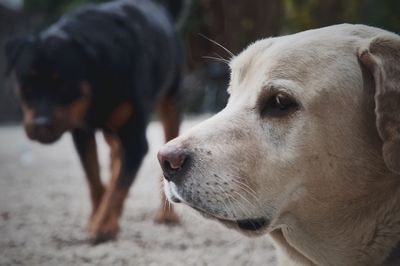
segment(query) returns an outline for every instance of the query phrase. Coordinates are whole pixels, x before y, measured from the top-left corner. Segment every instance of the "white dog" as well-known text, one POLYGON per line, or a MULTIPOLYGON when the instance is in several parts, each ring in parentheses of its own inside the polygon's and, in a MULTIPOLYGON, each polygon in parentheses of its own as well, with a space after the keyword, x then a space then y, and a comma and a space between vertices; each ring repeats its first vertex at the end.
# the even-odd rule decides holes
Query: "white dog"
POLYGON ((231 227, 251 235, 269 234, 277 246, 279 265, 400 265, 400 36, 374 27, 345 24, 307 31, 292 35, 262 40, 251 45, 231 61, 230 99, 224 110, 169 143, 161 149, 158 156, 165 174, 165 191, 170 200, 187 204, 208 217, 214 218, 231 227))

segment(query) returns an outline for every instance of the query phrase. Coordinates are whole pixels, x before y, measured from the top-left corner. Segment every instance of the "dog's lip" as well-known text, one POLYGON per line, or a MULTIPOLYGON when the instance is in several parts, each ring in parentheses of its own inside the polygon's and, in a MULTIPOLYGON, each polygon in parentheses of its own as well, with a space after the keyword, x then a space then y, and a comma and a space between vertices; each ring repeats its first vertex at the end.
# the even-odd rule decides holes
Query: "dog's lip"
POLYGON ((269 224, 269 223, 268 219, 264 218, 250 218, 252 219, 247 219, 237 220, 236 222, 239 228, 243 230, 253 231, 257 231, 263 228, 269 224))
POLYGON ((174 195, 171 195, 170 198, 174 203, 181 203, 182 202, 179 198, 174 195))
POLYGON ((35 140, 43 144, 50 144, 55 142, 61 138, 62 134, 58 133, 60 134, 55 134, 46 136, 40 135, 34 136, 34 140, 35 140))
POLYGON ((192 205, 188 205, 199 212, 204 216, 207 218, 215 219, 225 224, 236 227, 244 231, 252 232, 256 232, 262 229, 263 229, 269 225, 269 219, 268 219, 264 217, 250 218, 240 219, 228 219, 219 217, 212 214, 202 209, 192 205))
POLYGON ((169 184, 168 189, 169 187, 168 192, 170 193, 165 192, 168 197, 168 199, 175 203, 179 203, 183 202, 183 200, 176 191, 176 189, 174 187, 173 182, 169 181, 166 181, 168 182, 164 185, 164 187, 168 186, 166 184, 169 184))
POLYGON ((236 227, 243 231, 252 232, 256 232, 268 226, 269 224, 269 219, 262 217, 251 218, 237 219, 229 219, 213 214, 208 211, 182 199, 176 191, 171 187, 170 192, 169 199, 176 203, 180 203, 182 202, 197 211, 204 216, 211 219, 215 219, 231 227, 236 227))

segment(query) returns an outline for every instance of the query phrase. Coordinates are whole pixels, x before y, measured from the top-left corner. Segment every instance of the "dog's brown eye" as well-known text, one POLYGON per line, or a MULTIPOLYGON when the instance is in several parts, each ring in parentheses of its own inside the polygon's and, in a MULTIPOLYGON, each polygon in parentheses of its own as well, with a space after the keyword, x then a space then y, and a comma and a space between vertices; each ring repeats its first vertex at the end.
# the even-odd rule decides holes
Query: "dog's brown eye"
POLYGON ((298 109, 298 103, 291 97, 287 95, 281 94, 277 94, 273 96, 272 96, 268 99, 266 103, 263 107, 261 111, 261 115, 263 116, 278 117, 283 116, 289 114, 298 109))

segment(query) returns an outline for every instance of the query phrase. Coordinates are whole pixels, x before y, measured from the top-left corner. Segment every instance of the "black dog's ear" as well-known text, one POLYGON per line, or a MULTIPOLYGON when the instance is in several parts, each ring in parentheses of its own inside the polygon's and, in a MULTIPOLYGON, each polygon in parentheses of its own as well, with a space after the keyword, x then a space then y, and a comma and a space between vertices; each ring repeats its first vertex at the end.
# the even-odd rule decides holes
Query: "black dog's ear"
POLYGON ((25 36, 23 37, 19 36, 11 39, 7 41, 5 46, 6 64, 6 76, 7 76, 11 73, 15 66, 18 61, 18 60, 26 48, 33 44, 34 40, 34 36, 25 36))
POLYGON ((398 35, 389 33, 384 35, 376 37, 368 42, 367 47, 360 49, 358 55, 360 60, 372 74, 375 82, 375 104, 376 124, 378 132, 383 142, 383 146, 382 150, 385 163, 390 170, 396 173, 400 174, 400 38, 398 35))
POLYGON ((98 53, 96 49, 89 43, 83 38, 80 38, 76 36, 73 39, 73 41, 77 46, 79 50, 83 53, 85 57, 91 61, 97 61, 98 57, 98 53))

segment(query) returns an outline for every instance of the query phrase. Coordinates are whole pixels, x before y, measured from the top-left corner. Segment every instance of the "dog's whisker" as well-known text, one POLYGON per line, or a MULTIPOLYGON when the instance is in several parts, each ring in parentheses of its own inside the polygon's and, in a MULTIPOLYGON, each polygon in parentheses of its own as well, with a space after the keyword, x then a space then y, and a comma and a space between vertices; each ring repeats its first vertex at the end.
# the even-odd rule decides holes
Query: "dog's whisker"
MULTIPOLYGON (((224 193, 224 197, 228 202, 230 206, 235 206, 233 201, 231 201, 231 197, 233 199, 229 193, 226 193, 224 190, 223 195, 224 193)), ((234 218, 235 220, 236 216, 234 212, 233 208, 228 208, 229 212, 232 217, 233 220, 234 218)))
MULTIPOLYGON (((236 198, 232 196, 229 198, 232 198, 233 202, 237 204, 232 205, 238 207, 243 213, 246 216, 251 217, 252 215, 248 209, 249 208, 245 208, 245 207, 242 203, 241 201, 240 201, 236 198)), ((253 227, 257 227, 256 226, 252 220, 249 220, 249 222, 253 227)))
MULTIPOLYGON (((234 212, 233 214, 232 208, 228 208, 228 207, 224 201, 222 201, 223 205, 224 205, 223 207, 225 210, 227 214, 228 215, 232 215, 230 216, 235 217, 234 212)), ((218 192, 222 193, 223 198, 227 198, 226 196, 228 195, 229 197, 229 194, 227 194, 222 186, 218 183, 217 184, 218 192)), ((203 171, 200 169, 198 169, 199 173, 202 175, 204 175, 203 171)), ((231 203, 229 204, 232 206, 234 206, 231 203)), ((223 180, 225 179, 220 178, 223 180)))
MULTIPOLYGON (((237 206, 243 213, 245 215, 250 217, 251 215, 251 214, 247 207, 246 209, 243 205, 242 202, 240 202, 237 198, 233 197, 230 193, 226 193, 227 199, 230 202, 231 206, 237 206)), ((251 220, 250 223, 254 226, 255 226, 251 220)), ((233 215, 234 219, 236 219, 236 215, 233 215)))
POLYGON ((171 202, 170 201, 166 201, 168 202, 168 211, 170 212, 172 208, 171 206, 171 202))
POLYGON ((237 191, 234 190, 233 193, 237 195, 253 207, 256 208, 255 204, 249 200, 244 196, 237 191))
POLYGON ((239 237, 228 242, 223 245, 225 247, 227 247, 231 245, 235 244, 243 238, 241 235, 240 237, 239 237))
POLYGON ((251 192, 255 194, 253 195, 256 195, 256 191, 248 185, 246 183, 242 182, 239 180, 237 179, 239 178, 233 178, 232 181, 240 185, 241 185, 246 188, 251 192))
MULTIPOLYGON (((226 201, 222 201, 224 210, 225 210, 226 214, 229 214, 231 211, 230 207, 229 209, 228 207, 225 202, 226 201)), ((222 186, 220 184, 219 187, 220 191, 222 194, 223 198, 226 198, 227 193, 226 192, 222 186)), ((234 214, 232 213, 231 213, 232 215, 234 214)))
POLYGON ((169 201, 170 200, 165 200, 163 204, 163 210, 165 213, 167 205, 169 201))
MULTIPOLYGON (((247 202, 253 207, 256 208, 256 205, 253 203, 248 199, 244 196, 242 195, 238 192, 234 190, 231 192, 233 192, 238 195, 247 202)), ((260 205, 258 198, 254 195, 248 192, 242 188, 240 187, 240 183, 239 185, 239 189, 240 188, 246 192, 246 194, 252 195, 252 196, 256 198, 257 205, 261 206, 260 205)), ((218 177, 224 181, 224 182, 229 183, 227 179, 225 178, 227 177, 220 176, 218 177)), ((230 194, 229 196, 231 196, 230 194)))
POLYGON ((227 59, 220 55, 220 54, 216 52, 212 53, 218 58, 223 59, 221 60, 225 60, 229 62, 230 62, 229 59, 227 59))
POLYGON ((207 40, 221 48, 231 56, 232 59, 235 55, 228 49, 221 44, 216 41, 211 39, 200 33, 199 34, 199 35, 207 40))
MULTIPOLYGON (((254 190, 244 183, 239 181, 235 179, 230 180, 232 181, 238 185, 239 189, 240 189, 254 198, 258 206, 261 206, 260 203, 259 199, 255 193, 256 193, 254 190)), ((220 176, 219 176, 224 182, 229 183, 229 179, 228 181, 227 178, 220 176)), ((255 207, 253 203, 251 203, 254 207, 255 207)), ((247 201, 251 202, 247 199, 247 198, 246 197, 247 201)))
POLYGON ((232 180, 240 189, 248 194, 253 197, 256 202, 261 207, 259 197, 257 195, 254 189, 253 189, 249 186, 243 182, 239 181, 237 178, 233 178, 232 180))
POLYGON ((209 56, 202 56, 202 58, 209 59, 221 62, 225 64, 229 65, 230 62, 228 60, 221 58, 209 56))
POLYGON ((257 195, 256 195, 254 190, 251 191, 249 187, 244 186, 244 184, 239 182, 240 181, 233 180, 233 182, 235 182, 242 191, 246 192, 246 194, 248 194, 254 198, 257 203, 259 203, 259 199, 257 195))

